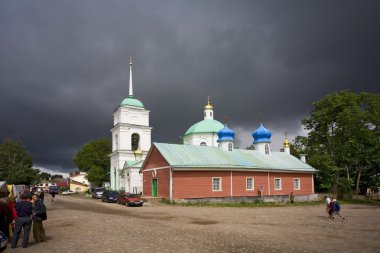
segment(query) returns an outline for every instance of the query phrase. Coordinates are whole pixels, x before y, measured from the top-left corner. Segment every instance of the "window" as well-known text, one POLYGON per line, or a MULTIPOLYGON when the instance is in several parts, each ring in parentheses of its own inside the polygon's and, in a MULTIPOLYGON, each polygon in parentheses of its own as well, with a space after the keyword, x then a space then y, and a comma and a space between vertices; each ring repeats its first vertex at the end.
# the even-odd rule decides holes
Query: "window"
POLYGON ((212 178, 212 191, 220 191, 222 190, 221 183, 221 178, 219 177, 217 178, 212 178))
POLYGON ((140 136, 136 133, 134 133, 134 135, 133 133, 131 137, 132 151, 136 151, 138 149, 139 145, 139 140, 140 136))
POLYGON ((246 190, 254 190, 254 178, 246 178, 246 190))
POLYGON ((265 154, 269 154, 269 145, 267 144, 265 144, 265 154))
POLYGON ((118 149, 118 136, 116 133, 115 138, 115 149, 118 149))
POLYGON ((212 112, 210 112, 210 117, 212 117, 212 112))
POLYGON ((204 112, 204 117, 206 117, 206 112, 204 112))
POLYGON ((200 145, 201 146, 207 146, 205 142, 201 142, 200 145))
POLYGON ((229 143, 228 146, 228 151, 232 151, 232 143, 229 143))
POLYGON ((293 180, 294 190, 300 190, 300 179, 298 178, 294 178, 293 180))
POLYGON ((281 179, 279 178, 275 178, 274 180, 275 190, 282 190, 281 179))

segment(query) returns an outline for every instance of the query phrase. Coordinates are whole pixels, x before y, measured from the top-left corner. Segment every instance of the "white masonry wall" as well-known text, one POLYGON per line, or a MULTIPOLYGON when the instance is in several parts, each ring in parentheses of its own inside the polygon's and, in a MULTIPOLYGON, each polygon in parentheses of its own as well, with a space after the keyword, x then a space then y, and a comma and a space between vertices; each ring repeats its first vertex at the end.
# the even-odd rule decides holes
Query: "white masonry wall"
POLYGON ((199 134, 192 134, 184 137, 184 144, 201 146, 199 145, 203 142, 207 143, 206 144, 206 146, 211 146, 218 147, 217 138, 218 140, 218 135, 215 133, 201 133, 199 134))

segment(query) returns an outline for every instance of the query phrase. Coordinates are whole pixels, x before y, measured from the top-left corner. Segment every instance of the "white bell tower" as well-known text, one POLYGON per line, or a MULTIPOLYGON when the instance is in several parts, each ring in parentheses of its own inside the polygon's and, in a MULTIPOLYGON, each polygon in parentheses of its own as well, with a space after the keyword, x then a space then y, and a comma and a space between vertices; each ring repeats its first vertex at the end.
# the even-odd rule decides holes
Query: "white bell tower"
POLYGON ((152 127, 149 126, 149 115, 150 111, 145 108, 142 102, 133 97, 132 74, 132 58, 130 58, 129 66, 130 70, 129 85, 129 96, 123 100, 113 113, 114 124, 110 131, 112 135, 112 152, 110 155, 110 161, 111 165, 110 170, 110 178, 111 188, 115 190, 121 190, 130 191, 126 188, 135 187, 140 187, 139 182, 141 181, 141 188, 142 184, 141 178, 130 178, 130 174, 132 174, 136 177, 142 177, 137 173, 127 173, 122 169, 127 165, 131 165, 135 164, 139 161, 144 160, 151 146, 151 131, 152 127), (128 176, 129 185, 126 185, 125 176, 128 176))

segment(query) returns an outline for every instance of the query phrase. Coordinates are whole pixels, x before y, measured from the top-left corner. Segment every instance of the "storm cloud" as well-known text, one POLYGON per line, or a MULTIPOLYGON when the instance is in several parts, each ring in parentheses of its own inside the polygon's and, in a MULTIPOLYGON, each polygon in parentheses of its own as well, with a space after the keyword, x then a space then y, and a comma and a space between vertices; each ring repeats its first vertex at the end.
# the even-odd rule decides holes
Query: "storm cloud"
POLYGON ((273 132, 272 147, 279 150, 286 130, 291 138, 303 132, 300 119, 308 115, 314 102, 335 91, 349 89, 358 92, 380 92, 380 62, 379 1, 230 1, 213 0, 133 1, 69 1, 27 1, 3 0, 0 4, 0 139, 9 138, 21 140, 32 154, 36 166, 63 171, 74 170, 73 156, 84 143, 101 137, 111 138, 110 132, 113 122, 112 113, 128 94, 128 56, 133 56, 133 74, 134 94, 151 112, 152 140, 159 142, 177 142, 191 125, 203 119, 203 107, 210 95, 217 120, 222 121, 228 115, 228 124, 236 133, 238 145, 243 148, 252 144, 251 132, 259 126, 259 117, 263 116, 265 126, 273 132))

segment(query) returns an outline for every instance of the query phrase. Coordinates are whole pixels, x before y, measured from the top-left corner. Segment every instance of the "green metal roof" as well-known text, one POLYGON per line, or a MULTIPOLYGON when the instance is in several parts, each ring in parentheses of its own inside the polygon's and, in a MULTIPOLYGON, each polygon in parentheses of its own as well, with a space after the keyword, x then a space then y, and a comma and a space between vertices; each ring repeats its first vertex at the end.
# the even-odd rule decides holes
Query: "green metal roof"
POLYGON ((293 171, 312 172, 317 172, 314 168, 307 164, 302 162, 297 158, 283 152, 271 152, 271 154, 263 154, 255 150, 249 150, 235 149, 232 151, 227 151, 217 147, 186 145, 159 143, 153 143, 169 164, 174 167, 183 167, 200 168, 204 167, 213 168, 256 169, 293 171))
POLYGON ((143 160, 138 160, 140 161, 131 160, 133 161, 125 161, 123 168, 132 167, 137 167, 137 168, 141 167, 141 162, 142 164, 143 160))
POLYGON ((188 135, 196 133, 216 133, 224 127, 224 125, 218 121, 211 119, 205 119, 193 125, 186 131, 185 136, 188 135))
POLYGON ((120 105, 129 106, 139 107, 144 108, 144 106, 142 102, 137 99, 136 99, 132 96, 128 96, 130 97, 125 98, 121 103, 120 105))

